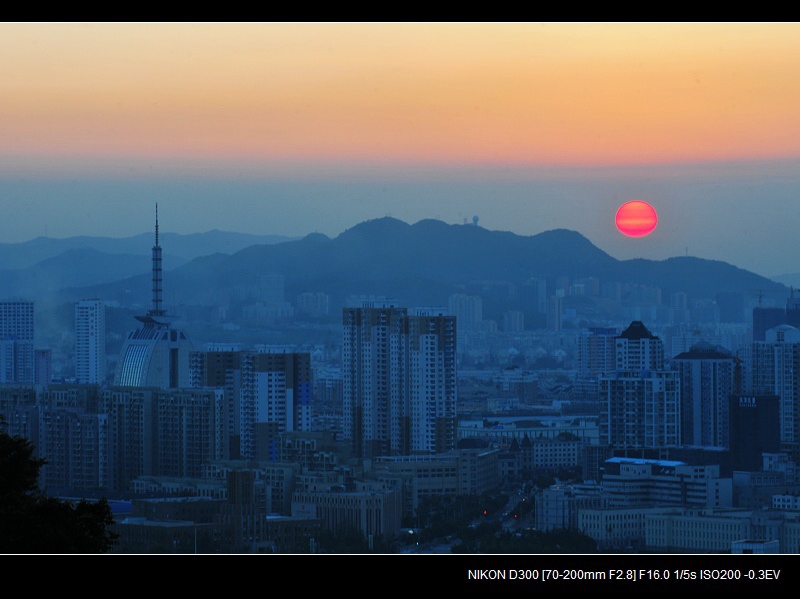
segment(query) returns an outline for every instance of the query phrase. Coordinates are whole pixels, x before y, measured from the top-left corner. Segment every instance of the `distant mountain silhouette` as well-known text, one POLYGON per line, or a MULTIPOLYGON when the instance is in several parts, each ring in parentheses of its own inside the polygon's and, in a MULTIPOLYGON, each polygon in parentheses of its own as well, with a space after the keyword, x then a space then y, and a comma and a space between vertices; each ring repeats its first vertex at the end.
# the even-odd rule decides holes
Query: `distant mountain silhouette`
MULTIPOLYGON (((109 254, 124 254, 150 256, 150 251, 154 241, 154 233, 150 232, 124 238, 81 236, 62 238, 39 237, 26 242, 16 243, 0 243, 0 270, 27 268, 49 258, 53 258, 68 250, 87 249, 109 254)), ((255 244, 277 243, 294 239, 295 238, 273 235, 254 235, 213 230, 208 232, 184 235, 168 232, 160 234, 160 244, 164 247, 165 255, 172 255, 179 264, 192 259, 218 252, 230 254, 255 244)))
POLYGON ((23 297, 29 299, 42 299, 50 296, 67 287, 90 286, 117 281, 122 277, 128 277, 146 272, 151 266, 150 258, 142 255, 120 254, 110 254, 87 248, 68 249, 54 257, 48 258, 28 268, 0 270, 0 297, 23 297))
MULTIPOLYGON (((596 277, 602 282, 634 283, 659 287, 664 294, 681 291, 692 297, 713 298, 716 293, 734 291, 785 294, 786 288, 779 283, 724 262, 688 257, 672 258, 660 261, 640 259, 621 261, 611 257, 574 230, 557 229, 530 236, 490 230, 474 225, 452 225, 436 220, 422 220, 412 225, 387 217, 360 223, 332 239, 316 233, 297 240, 274 244, 252 245, 229 255, 215 254, 195 259, 172 269, 165 258, 165 300, 191 304, 199 294, 210 289, 224 290, 257 283, 259 275, 275 273, 285 276, 287 300, 292 301, 295 294, 304 291, 321 291, 339 299, 355 294, 385 295, 417 305, 428 304, 443 305, 449 295, 480 281, 505 281, 521 286, 532 277, 550 279, 567 275, 570 279, 596 277)), ((125 290, 147 301, 150 286, 148 273, 137 277, 91 289, 91 294, 103 297, 118 297, 125 290)), ((162 243, 165 252, 173 251, 165 237, 162 243)), ((69 293, 86 295, 86 288, 69 293)))

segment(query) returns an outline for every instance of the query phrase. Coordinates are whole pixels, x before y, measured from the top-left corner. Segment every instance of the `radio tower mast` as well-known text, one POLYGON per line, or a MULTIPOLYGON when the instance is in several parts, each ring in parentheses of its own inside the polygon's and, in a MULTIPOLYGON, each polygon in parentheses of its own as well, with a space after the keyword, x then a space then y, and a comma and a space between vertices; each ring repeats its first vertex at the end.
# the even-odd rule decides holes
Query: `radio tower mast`
POLYGON ((152 307, 147 314, 150 316, 163 316, 167 313, 162 307, 162 250, 159 244, 159 237, 158 214, 157 204, 156 202, 155 213, 155 243, 152 249, 152 307))

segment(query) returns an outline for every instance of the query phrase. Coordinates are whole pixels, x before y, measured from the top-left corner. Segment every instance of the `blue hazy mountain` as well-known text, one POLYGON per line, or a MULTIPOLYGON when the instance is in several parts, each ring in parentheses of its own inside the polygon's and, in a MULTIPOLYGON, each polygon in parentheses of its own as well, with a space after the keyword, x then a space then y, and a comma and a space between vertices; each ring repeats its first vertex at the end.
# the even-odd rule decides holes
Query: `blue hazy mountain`
MULTIPOLYGON (((252 245, 229 254, 220 252, 196 258, 176 267, 165 257, 165 296, 179 303, 190 303, 199 294, 210 289, 222 290, 255 284, 261 274, 280 274, 285 277, 286 297, 290 302, 296 293, 306 291, 327 293, 339 300, 353 294, 382 295, 418 304, 444 304, 448 295, 483 281, 506 281, 520 286, 533 277, 549 279, 565 276, 571 279, 597 277, 603 282, 635 283, 661 288, 664 294, 682 291, 693 297, 713 297, 720 292, 738 292, 786 297, 786 286, 724 262, 691 257, 678 257, 665 260, 616 260, 578 233, 564 228, 529 236, 490 230, 474 225, 453 225, 435 220, 425 220, 412 224, 388 217, 361 223, 332 238, 316 233, 300 239, 278 243, 252 245)), ((118 299, 124 291, 147 303, 150 273, 145 270, 141 276, 99 286, 70 290, 69 297, 89 294, 118 299)), ((165 235, 161 244, 166 254, 174 251, 165 235)), ((146 238, 141 241, 150 249, 146 238)))
MULTIPOLYGON (((39 237, 22 243, 0 243, 0 271, 21 269, 33 266, 49 258, 53 258, 69 250, 94 250, 101 253, 139 255, 149 257, 154 240, 154 232, 123 238, 80 236, 61 238, 39 237)), ((173 267, 195 258, 219 252, 230 254, 252 245, 277 243, 293 239, 289 237, 274 235, 254 235, 213 230, 208 232, 183 235, 175 233, 160 233, 160 243, 165 249, 165 257, 169 254, 176 263, 173 267)))
MULTIPOLYGON (((144 233, 133 237, 121 238, 79 236, 61 239, 41 237, 26 242, 13 244, 9 243, 0 244, 0 297, 20 297, 39 299, 50 296, 62 289, 90 287, 113 282, 147 272, 151 269, 151 250, 154 239, 153 233, 144 233)), ((216 252, 230 254, 255 244, 279 243, 293 238, 270 235, 251 235, 213 230, 205 233, 183 235, 172 233, 160 234, 160 243, 169 247, 164 256, 164 261, 174 269, 190 260, 216 252)))

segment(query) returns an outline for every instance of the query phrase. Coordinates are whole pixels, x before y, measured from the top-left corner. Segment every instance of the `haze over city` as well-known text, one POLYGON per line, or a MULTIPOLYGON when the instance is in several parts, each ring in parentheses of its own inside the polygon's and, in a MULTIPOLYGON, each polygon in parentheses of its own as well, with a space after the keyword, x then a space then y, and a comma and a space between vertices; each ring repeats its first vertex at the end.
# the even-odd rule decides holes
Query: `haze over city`
POLYGON ((456 225, 478 218, 480 226, 529 236, 558 227, 575 230, 617 259, 687 256, 725 261, 768 277, 797 272, 800 241, 792 228, 800 216, 798 161, 800 154, 800 25, 792 23, 375 23, 0 23, 0 51, 9 58, 0 67, 5 110, 0 117, 0 197, 6 217, 0 225, 0 238, 9 244, 43 236, 132 236, 151 229, 153 203, 158 202, 164 230, 183 234, 216 230, 298 237, 317 231, 333 237, 362 221, 389 215, 410 223, 432 218, 456 225), (614 211, 628 199, 648 200, 659 213, 659 226, 647 238, 629 239, 614 227, 614 211))
POLYGON ((295 586, 338 583, 418 592, 444 582, 447 592, 573 583, 644 589, 712 584, 717 593, 746 581, 778 593, 800 573, 772 559, 800 553, 800 373, 800 23, 315 22, 208 23, 0 22, 0 433, 0 554, 502 554, 483 567, 472 559, 409 577, 338 563, 295 586), (740 554, 761 558, 724 570, 716 557, 740 554), (684 559, 691 554, 713 558, 704 569, 684 559), (576 557, 559 568, 554 556, 576 557))

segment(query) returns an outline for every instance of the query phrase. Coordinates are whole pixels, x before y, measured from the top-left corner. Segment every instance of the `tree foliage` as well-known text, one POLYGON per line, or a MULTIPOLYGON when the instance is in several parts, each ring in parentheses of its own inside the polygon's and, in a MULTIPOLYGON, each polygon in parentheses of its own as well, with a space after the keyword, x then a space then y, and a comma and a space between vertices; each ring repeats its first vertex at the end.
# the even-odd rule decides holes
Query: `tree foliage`
POLYGON ((112 530, 114 522, 110 507, 105 499, 95 502, 83 500, 73 503, 46 496, 38 489, 38 475, 44 460, 35 458, 33 446, 29 440, 19 436, 12 436, 0 431, 0 553, 105 553, 111 549, 117 536, 112 530))

